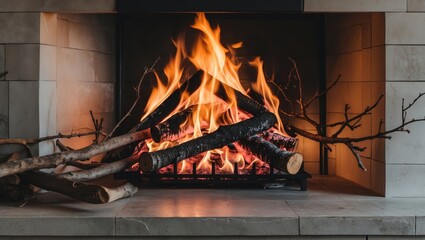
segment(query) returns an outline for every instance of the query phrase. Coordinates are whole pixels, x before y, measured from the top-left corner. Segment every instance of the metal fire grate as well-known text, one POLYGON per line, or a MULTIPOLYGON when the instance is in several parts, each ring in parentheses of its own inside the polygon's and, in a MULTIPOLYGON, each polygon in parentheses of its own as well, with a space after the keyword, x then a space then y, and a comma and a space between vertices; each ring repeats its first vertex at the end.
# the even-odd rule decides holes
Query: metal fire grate
POLYGON ((216 174, 215 169, 216 164, 212 162, 212 172, 208 174, 197 173, 196 167, 196 163, 193 164, 193 170, 191 174, 178 174, 177 163, 173 163, 173 173, 141 173, 138 171, 124 171, 116 174, 115 177, 119 179, 125 179, 142 188, 159 188, 157 187, 186 188, 190 187, 197 188, 225 188, 229 187, 244 188, 271 188, 294 189, 302 191, 307 191, 307 179, 312 177, 310 174, 304 171, 303 166, 300 171, 300 172, 295 175, 286 174, 276 170, 271 165, 268 174, 257 174, 257 167, 254 162, 251 172, 248 174, 239 174, 237 170, 237 165, 235 164, 235 170, 233 174, 216 174))

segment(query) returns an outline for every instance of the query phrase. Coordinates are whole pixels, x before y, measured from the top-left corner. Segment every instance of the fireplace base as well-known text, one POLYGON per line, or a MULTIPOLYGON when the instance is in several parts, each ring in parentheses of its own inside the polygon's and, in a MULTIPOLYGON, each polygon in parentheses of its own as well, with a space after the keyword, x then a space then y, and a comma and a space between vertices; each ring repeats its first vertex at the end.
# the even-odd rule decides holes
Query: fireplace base
POLYGON ((261 239, 307 239, 312 236, 326 236, 326 239, 363 239, 391 235, 404 236, 425 235, 425 198, 400 198, 390 199, 374 196, 372 192, 340 178, 334 177, 313 176, 309 183, 309 191, 294 191, 238 189, 190 189, 142 189, 134 197, 103 205, 96 205, 79 202, 56 193, 40 193, 24 207, 18 208, 6 203, 0 203, 0 238, 21 239, 25 237, 40 238, 64 236, 95 239, 105 239, 114 237, 129 238, 137 236, 143 239, 261 239))

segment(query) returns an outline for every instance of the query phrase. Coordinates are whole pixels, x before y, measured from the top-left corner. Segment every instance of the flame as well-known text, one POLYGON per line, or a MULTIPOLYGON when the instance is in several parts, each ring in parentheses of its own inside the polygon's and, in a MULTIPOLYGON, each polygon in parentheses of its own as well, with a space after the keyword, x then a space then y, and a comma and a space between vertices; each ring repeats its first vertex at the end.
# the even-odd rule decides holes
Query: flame
MULTIPOLYGON (((176 48, 176 54, 170 60, 164 69, 166 79, 162 79, 156 73, 156 85, 147 103, 142 119, 151 113, 175 90, 182 84, 181 80, 187 64, 191 64, 198 70, 202 70, 207 73, 203 77, 200 88, 192 94, 184 94, 180 100, 179 106, 169 117, 180 111, 190 107, 193 111, 188 120, 181 125, 190 133, 174 141, 165 141, 158 144, 148 139, 147 144, 150 152, 174 146, 214 131, 220 126, 236 123, 250 116, 238 110, 234 90, 239 91, 243 94, 247 94, 240 81, 238 72, 242 64, 237 60, 236 49, 241 48, 244 43, 238 42, 226 47, 220 41, 220 27, 213 28, 207 20, 204 13, 197 13, 192 28, 198 31, 198 36, 195 40, 193 46, 188 49, 184 33, 173 41, 176 48), (216 95, 220 86, 230 98, 224 101, 216 95)), ((250 166, 259 159, 247 160, 246 151, 232 152, 228 146, 201 154, 202 159, 197 164, 197 170, 211 172, 212 159, 218 156, 220 160, 216 161, 219 171, 226 173, 233 173, 235 168, 244 169, 250 166)), ((283 133, 283 126, 278 114, 279 100, 273 94, 267 83, 263 70, 263 63, 260 58, 256 58, 249 64, 256 68, 258 73, 256 82, 252 84, 252 88, 257 92, 263 95, 266 107, 278 116, 278 123, 277 130, 283 133)), ((180 164, 180 173, 187 173, 193 165, 187 160, 180 164)))

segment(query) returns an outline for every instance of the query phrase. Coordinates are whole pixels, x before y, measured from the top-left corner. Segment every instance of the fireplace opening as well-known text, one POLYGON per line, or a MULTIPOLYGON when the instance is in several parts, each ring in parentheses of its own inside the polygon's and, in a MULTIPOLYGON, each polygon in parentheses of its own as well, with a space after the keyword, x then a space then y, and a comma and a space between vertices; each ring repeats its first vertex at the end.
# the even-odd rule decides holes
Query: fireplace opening
MULTIPOLYGON (((300 87, 304 98, 309 98, 325 86, 325 66, 323 25, 324 17, 320 14, 281 14, 213 13, 206 14, 206 23, 201 23, 204 14, 184 13, 151 13, 147 14, 124 14, 119 17, 119 68, 118 115, 122 118, 132 105, 136 97, 134 89, 138 84, 146 68, 155 63, 156 74, 150 74, 143 79, 140 105, 136 108, 139 112, 131 115, 132 117, 121 131, 126 132, 139 121, 144 109, 149 108, 153 97, 164 101, 167 90, 158 94, 156 88, 170 78, 170 73, 164 73, 164 69, 176 64, 176 58, 184 58, 187 54, 189 59, 194 56, 193 52, 205 51, 207 55, 215 49, 211 47, 216 44, 225 49, 220 51, 228 56, 226 60, 230 65, 226 66, 237 73, 237 79, 240 84, 238 91, 244 92, 249 89, 253 92, 263 92, 260 88, 252 91, 252 87, 259 77, 268 83, 270 94, 280 99, 281 107, 301 111, 294 102, 285 101, 284 97, 290 99, 300 98, 300 87), (208 38, 210 33, 219 36, 215 43, 201 38, 208 38), (202 29, 211 25, 212 31, 202 29), (162 79, 162 83, 157 83, 156 77, 162 79), (194 49, 195 44, 205 45, 194 49), (174 58, 174 63, 170 65, 170 58, 174 58)), ((186 161, 164 165, 158 172, 165 175, 158 178, 182 180, 197 174, 214 174, 214 179, 199 175, 195 177, 196 181, 211 179, 215 181, 223 174, 233 173, 226 178, 241 179, 241 175, 259 181, 260 175, 267 175, 267 181, 292 178, 299 181, 300 188, 305 190, 305 179, 310 176, 304 170, 316 173, 327 171, 327 160, 322 146, 307 139, 290 137, 286 134, 282 124, 280 124, 281 141, 286 141, 288 151, 299 152, 307 157, 299 175, 295 177, 274 175, 279 172, 274 166, 263 161, 244 160, 242 153, 231 156, 242 160, 223 161, 222 156, 232 152, 227 145, 224 152, 208 152, 200 158, 209 158, 208 171, 202 168, 202 161, 186 161), (220 161, 213 160, 217 154, 220 161), (304 152, 304 145, 309 145, 304 152)), ((213 75, 211 66, 199 66, 215 60, 216 55, 199 60, 192 60, 190 64, 178 62, 181 79, 189 79, 200 68, 213 75)), ((321 97, 309 107, 309 114, 318 121, 326 121, 325 98, 321 97)), ((232 78, 228 69, 227 76, 214 76, 218 78, 232 78)), ((278 109, 269 109, 280 116, 278 109)), ((195 119, 194 125, 201 119, 195 119)), ((174 146, 171 141, 168 146, 174 146)), ((158 180, 156 173, 154 180, 158 180)), ((194 103, 189 103, 193 107, 194 103)))

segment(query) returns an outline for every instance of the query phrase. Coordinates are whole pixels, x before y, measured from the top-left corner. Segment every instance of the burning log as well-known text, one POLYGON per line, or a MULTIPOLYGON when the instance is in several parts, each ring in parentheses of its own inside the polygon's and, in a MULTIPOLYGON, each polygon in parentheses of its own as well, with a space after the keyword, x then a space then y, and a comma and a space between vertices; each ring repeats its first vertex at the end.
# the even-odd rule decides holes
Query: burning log
POLYGON ((220 127, 215 131, 209 134, 181 144, 177 146, 154 152, 145 152, 141 154, 139 161, 140 169, 144 172, 152 172, 176 162, 183 160, 187 158, 212 149, 220 148, 230 143, 253 135, 259 132, 269 129, 275 124, 277 120, 275 115, 269 112, 266 112, 262 114, 238 123, 220 127))
MULTIPOLYGON (((202 80, 202 71, 198 71, 180 87, 177 89, 162 103, 149 115, 137 124, 130 132, 138 131, 143 130, 150 128, 156 124, 160 122, 175 110, 180 102, 183 93, 191 94, 197 90, 201 84, 202 80)), ((131 156, 136 146, 135 144, 131 144, 124 147, 113 151, 106 154, 102 161, 103 162, 112 162, 118 159, 122 159, 131 156)))
POLYGON ((247 138, 240 141, 241 145, 249 150, 263 161, 264 161, 270 164, 275 168, 290 174, 296 174, 300 170, 303 160, 302 154, 286 151, 279 148, 275 145, 268 141, 258 136, 252 136, 247 138))
POLYGON ((175 110, 180 102, 183 93, 191 94, 197 90, 201 84, 203 71, 199 71, 196 73, 179 88, 177 89, 161 104, 149 115, 137 124, 135 128, 131 131, 138 131, 146 129, 151 127, 156 124, 160 122, 175 110))
POLYGON ((132 196, 133 194, 137 192, 137 187, 135 187, 131 184, 127 183, 119 187, 111 188, 84 183, 75 182, 65 179, 58 178, 50 174, 38 171, 33 171, 21 174, 22 180, 41 188, 47 190, 57 192, 76 199, 90 203, 97 204, 106 203, 114 201, 118 199, 132 196))
POLYGON ((107 164, 104 164, 95 168, 79 171, 73 172, 69 172, 57 175, 58 178, 61 178, 79 182, 84 181, 95 179, 115 173, 130 167, 138 161, 138 156, 136 155, 131 156, 131 157, 107 164))
POLYGON ((177 136, 181 134, 181 133, 185 131, 180 127, 188 118, 191 114, 192 114, 193 110, 192 108, 188 108, 181 111, 171 117, 166 121, 162 123, 158 124, 150 128, 151 135, 153 140, 158 143, 165 140, 170 140, 174 137, 172 136, 177 136))
POLYGON ((298 143, 298 139, 290 137, 285 136, 276 132, 267 131, 260 134, 259 136, 273 144, 279 148, 288 151, 294 151, 296 148, 298 143))
POLYGON ((9 161, 5 163, 0 164, 0 177, 2 177, 13 174, 20 173, 31 170, 54 167, 59 165, 78 160, 86 160, 101 153, 129 144, 133 142, 142 140, 150 137, 149 131, 140 131, 112 138, 100 143, 91 145, 82 149, 57 153, 40 157, 35 157, 23 159, 15 161, 9 161))
MULTIPOLYGON (((256 115, 261 114, 268 111, 265 107, 260 104, 255 100, 251 98, 236 90, 234 90, 235 95, 238 107, 239 108, 255 116, 256 115)), ((225 90, 223 86, 221 86, 217 93, 217 95, 221 98, 226 101, 228 101, 228 97, 225 90)))

